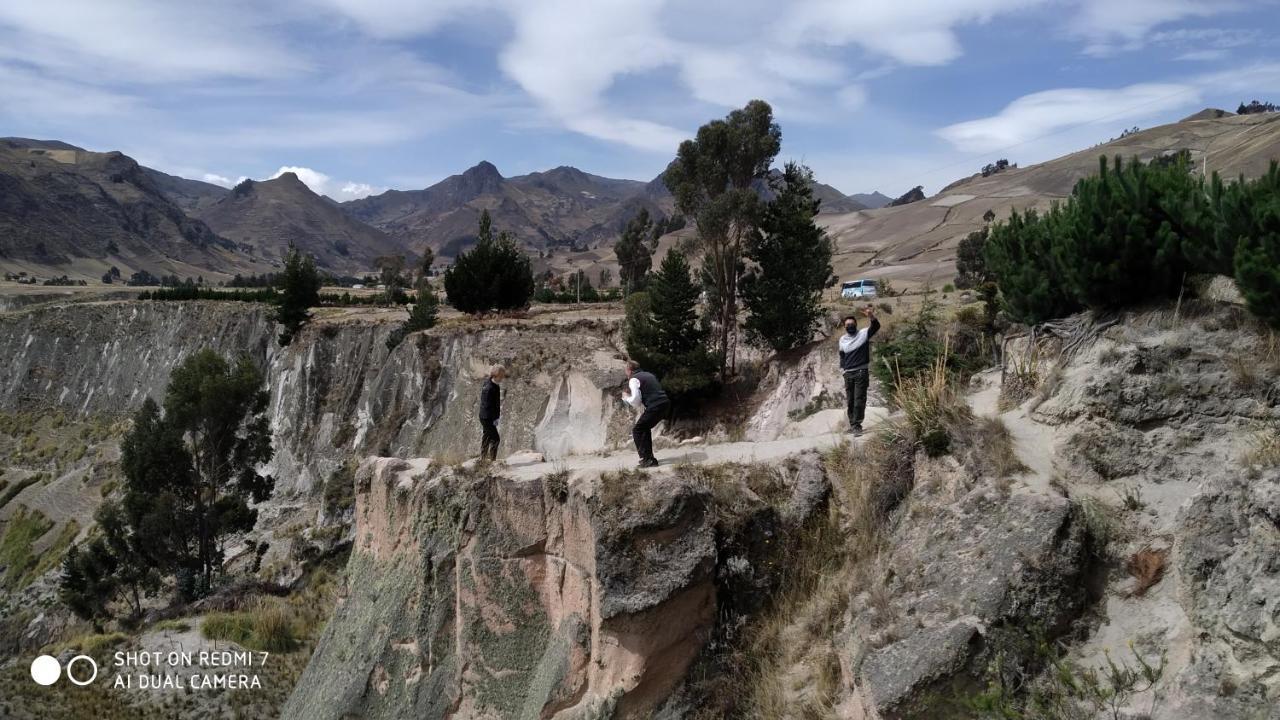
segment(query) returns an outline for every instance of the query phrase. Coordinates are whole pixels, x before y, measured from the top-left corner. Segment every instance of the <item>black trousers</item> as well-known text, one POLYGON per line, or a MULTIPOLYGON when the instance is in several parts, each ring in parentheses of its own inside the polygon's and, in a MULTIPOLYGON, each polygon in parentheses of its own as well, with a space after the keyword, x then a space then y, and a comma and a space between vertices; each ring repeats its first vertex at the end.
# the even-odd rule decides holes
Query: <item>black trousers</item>
POLYGON ((651 429, 668 416, 669 404, 665 402, 658 405, 646 408, 633 427, 633 439, 641 461, 654 459, 651 429))
POLYGON ((500 437, 494 420, 480 419, 482 427, 481 459, 495 460, 500 437))
POLYGON ((847 399, 847 414, 850 427, 860 427, 864 419, 869 381, 869 370, 864 368, 859 370, 849 371, 843 374, 847 399))

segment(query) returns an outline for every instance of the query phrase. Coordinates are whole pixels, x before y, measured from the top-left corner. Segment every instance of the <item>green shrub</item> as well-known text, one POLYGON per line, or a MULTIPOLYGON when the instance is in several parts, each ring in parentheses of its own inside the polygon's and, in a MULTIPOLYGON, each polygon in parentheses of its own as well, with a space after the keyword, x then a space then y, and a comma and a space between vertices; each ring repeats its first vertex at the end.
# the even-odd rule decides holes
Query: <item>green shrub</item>
POLYGON ((289 652, 298 646, 295 628, 287 610, 279 601, 262 599, 247 611, 210 613, 201 625, 201 633, 207 639, 233 642, 248 649, 272 652, 289 652))
POLYGON ((944 343, 938 336, 940 332, 940 321, 938 303, 931 298, 926 298, 917 313, 911 318, 895 326, 887 338, 879 339, 872 351, 878 356, 878 360, 873 358, 872 371, 883 386, 891 391, 896 388, 901 380, 918 377, 930 371, 935 361, 944 351, 944 343))
POLYGON ((1211 234, 1213 225, 1200 181, 1192 176, 1184 159, 1169 164, 1130 162, 1126 166, 1118 156, 1110 167, 1105 157, 1101 158, 1099 174, 1078 181, 1064 210, 1064 222, 1052 238, 1053 260, 1068 293, 1077 303, 1092 308, 1115 308, 1155 298, 1176 296, 1190 267, 1184 249, 1204 243, 1211 234))
POLYGON ((473 314, 494 310, 510 310, 527 306, 533 294, 534 284, 530 260, 519 247, 514 237, 504 231, 494 237, 487 209, 481 216, 477 243, 471 250, 461 253, 445 273, 444 283, 449 303, 460 311, 473 314))
POLYGON ((1015 320, 1031 324, 1066 315, 1079 310, 1079 304, 1068 294, 1053 259, 1053 237, 1062 234, 1066 213, 1061 205, 1055 205, 1042 216, 1032 209, 1023 214, 1013 212, 1007 221, 993 225, 984 251, 989 270, 997 277, 1005 311, 1015 320))
MULTIPOLYGON (((1237 284, 1251 311, 1272 327, 1280 328, 1280 195, 1273 195, 1270 199, 1255 206, 1252 213, 1254 227, 1252 232, 1241 237, 1235 249, 1234 267, 1237 284)), ((1273 163, 1272 172, 1276 169, 1273 163)))
POLYGON ((424 282, 419 290, 417 299, 406 322, 396 329, 387 337, 386 344, 389 349, 395 349, 409 333, 433 328, 437 321, 439 302, 434 292, 428 283, 424 282))

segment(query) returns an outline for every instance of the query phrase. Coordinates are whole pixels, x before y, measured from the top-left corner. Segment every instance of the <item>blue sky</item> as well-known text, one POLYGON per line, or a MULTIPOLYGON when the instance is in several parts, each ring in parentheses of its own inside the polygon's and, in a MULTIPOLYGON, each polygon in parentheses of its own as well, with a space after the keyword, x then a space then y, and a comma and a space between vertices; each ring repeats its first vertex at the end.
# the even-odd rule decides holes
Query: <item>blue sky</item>
POLYGON ((314 189, 342 201, 391 188, 418 189, 487 159, 508 176, 567 164, 605 176, 651 179, 666 166, 679 142, 703 122, 757 97, 771 102, 784 134, 780 160, 798 159, 813 167, 819 179, 850 193, 877 189, 894 196, 920 183, 929 193, 1001 156, 1025 165, 1105 141, 1130 126, 1156 126, 1210 105, 1233 110, 1242 99, 1280 100, 1280 5, 1274 0, 881 0, 702 0, 523 0, 279 0, 273 3, 227 1, 199 4, 141 0, 50 0, 0 3, 0 134, 59 139, 97 150, 118 149, 155 168, 224 185, 294 169, 314 189))

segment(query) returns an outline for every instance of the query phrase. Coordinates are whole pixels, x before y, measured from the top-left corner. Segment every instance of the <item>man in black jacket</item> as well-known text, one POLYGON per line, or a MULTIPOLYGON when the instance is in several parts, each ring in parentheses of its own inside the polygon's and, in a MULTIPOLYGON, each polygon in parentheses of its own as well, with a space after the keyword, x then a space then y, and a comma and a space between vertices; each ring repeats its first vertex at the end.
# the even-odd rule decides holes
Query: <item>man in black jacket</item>
POLYGON ((639 363, 633 360, 627 362, 628 392, 623 394, 623 401, 634 406, 643 405, 644 410, 633 427, 633 437, 640 459, 639 468, 656 467, 659 463, 654 455, 651 434, 651 429, 668 415, 670 404, 669 399, 655 376, 641 369, 639 363))
POLYGON ((851 434, 862 435, 869 381, 870 349, 870 339, 881 328, 872 306, 868 305, 859 312, 869 319, 869 325, 859 331, 857 315, 849 315, 844 318, 846 333, 839 341, 839 361, 845 384, 847 399, 847 413, 851 434))
POLYGON ((500 439, 496 424, 501 414, 501 392, 500 383, 505 377, 505 370, 502 365, 494 365, 481 389, 478 417, 482 427, 481 459, 492 461, 496 459, 497 449, 500 439))

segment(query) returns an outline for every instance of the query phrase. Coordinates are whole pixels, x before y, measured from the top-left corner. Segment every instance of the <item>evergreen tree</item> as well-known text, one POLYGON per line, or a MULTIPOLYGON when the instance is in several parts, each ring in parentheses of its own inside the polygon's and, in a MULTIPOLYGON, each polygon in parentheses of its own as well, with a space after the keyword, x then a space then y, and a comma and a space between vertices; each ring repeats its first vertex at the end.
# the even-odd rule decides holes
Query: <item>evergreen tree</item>
POLYGON ((1236 282, 1251 311, 1273 327, 1280 328, 1280 172, 1274 161, 1267 174, 1242 189, 1242 196, 1252 199, 1248 211, 1248 225, 1240 221, 1241 232, 1236 239, 1234 265, 1236 282))
POLYGON ((821 292, 836 282, 831 269, 832 244, 825 232, 813 222, 821 202, 813 196, 811 170, 795 163, 787 163, 779 180, 774 183, 775 197, 762 214, 759 231, 748 240, 744 254, 756 265, 743 275, 741 285, 743 303, 750 314, 745 324, 748 338, 755 344, 782 352, 810 341, 822 318, 821 292))
POLYGON ((62 562, 59 586, 59 599, 77 616, 92 623, 95 631, 102 632, 104 623, 114 616, 110 606, 119 593, 120 584, 116 574, 117 561, 101 538, 95 538, 81 546, 73 546, 69 548, 62 562))
POLYGON ((94 513, 98 531, 82 548, 72 547, 63 561, 59 590, 61 599, 78 616, 93 623, 99 630, 103 621, 113 616, 110 604, 121 599, 127 604, 131 618, 141 617, 143 596, 159 589, 161 578, 158 569, 152 564, 145 539, 130 527, 122 506, 114 500, 108 500, 94 513))
POLYGON ((274 319, 285 327, 278 339, 280 345, 287 346, 301 327, 310 317, 309 308, 319 304, 319 292, 321 281, 312 257, 302 253, 291 243, 286 256, 284 273, 281 279, 282 291, 274 319))
POLYGON ((390 334, 386 341, 387 347, 393 350, 410 333, 434 327, 437 321, 439 302, 437 297, 429 282, 422 282, 419 288, 417 299, 406 322, 390 334))
POLYGON ((644 281, 652 266, 651 249, 645 244, 652 230, 653 223, 647 209, 641 208, 637 214, 628 221, 619 240, 615 243, 614 250, 620 266, 619 276, 623 287, 624 294, 628 294, 644 287, 644 281))
POLYGON ((124 477, 122 500, 105 502, 96 515, 98 534, 81 547, 72 547, 64 559, 59 593, 76 614, 97 624, 111 616, 110 603, 124 599, 134 617, 141 613, 143 597, 159 589, 163 575, 175 578, 186 600, 208 592, 224 561, 223 538, 252 530, 258 514, 248 503, 261 503, 270 496, 275 481, 257 470, 272 457, 269 422, 265 414, 268 397, 262 386, 262 376, 247 358, 233 365, 209 349, 190 356, 172 372, 163 410, 148 397, 134 416, 132 428, 121 443, 121 467, 124 477))
POLYGON ((755 232, 761 203, 753 184, 767 176, 772 162, 780 148, 781 133, 768 103, 754 99, 741 109, 732 111, 725 119, 712 121, 700 127, 694 139, 681 142, 676 156, 663 175, 664 182, 676 198, 677 209, 685 216, 693 218, 704 253, 703 268, 716 292, 710 294, 709 307, 716 331, 716 347, 722 379, 732 362, 738 321, 738 282, 745 240, 755 232))
POLYGON ((173 542, 168 548, 155 548, 155 552, 196 577, 196 593, 207 593, 223 561, 222 539, 228 535, 252 530, 258 513, 248 503, 261 503, 270 496, 275 481, 256 469, 272 458, 269 421, 265 414, 269 395, 262 389, 262 375, 247 357, 233 365, 212 350, 201 350, 174 369, 166 393, 163 418, 144 405, 140 419, 122 445, 122 465, 126 475, 125 507, 134 531, 140 531, 148 546, 163 542, 173 542), (142 526, 133 522, 133 514, 141 509, 142 526))
POLYGON ((716 359, 705 349, 707 330, 699 321, 697 304, 701 290, 692 278, 689 266, 682 253, 674 250, 667 254, 659 270, 651 275, 647 290, 633 294, 627 299, 625 340, 628 354, 661 378, 665 389, 678 399, 702 394, 715 386, 716 359))
POLYGON ((508 310, 526 307, 533 294, 534 284, 530 260, 518 246, 510 234, 503 232, 494 238, 489 214, 486 209, 481 215, 478 241, 471 250, 461 253, 444 275, 444 285, 449 302, 458 310, 469 313, 479 313, 491 310, 508 310))
POLYGON ((1037 323, 1074 312, 1079 307, 1067 292, 1053 261, 1052 248, 1053 237, 1060 232, 1066 213, 1062 206, 1056 205, 1042 216, 1032 209, 1023 214, 1014 211, 1008 220, 992 226, 984 251, 987 266, 998 281, 1006 310, 1013 319, 1028 323, 1037 323))
POLYGON ((1052 239, 1053 258, 1067 291, 1077 303, 1093 308, 1117 307, 1156 297, 1175 297, 1189 268, 1184 249, 1205 242, 1212 229, 1201 186, 1190 174, 1184 160, 1163 166, 1144 165, 1135 161, 1126 165, 1117 157, 1111 167, 1103 157, 1098 175, 1080 180, 1074 188, 1060 230, 1052 239))

